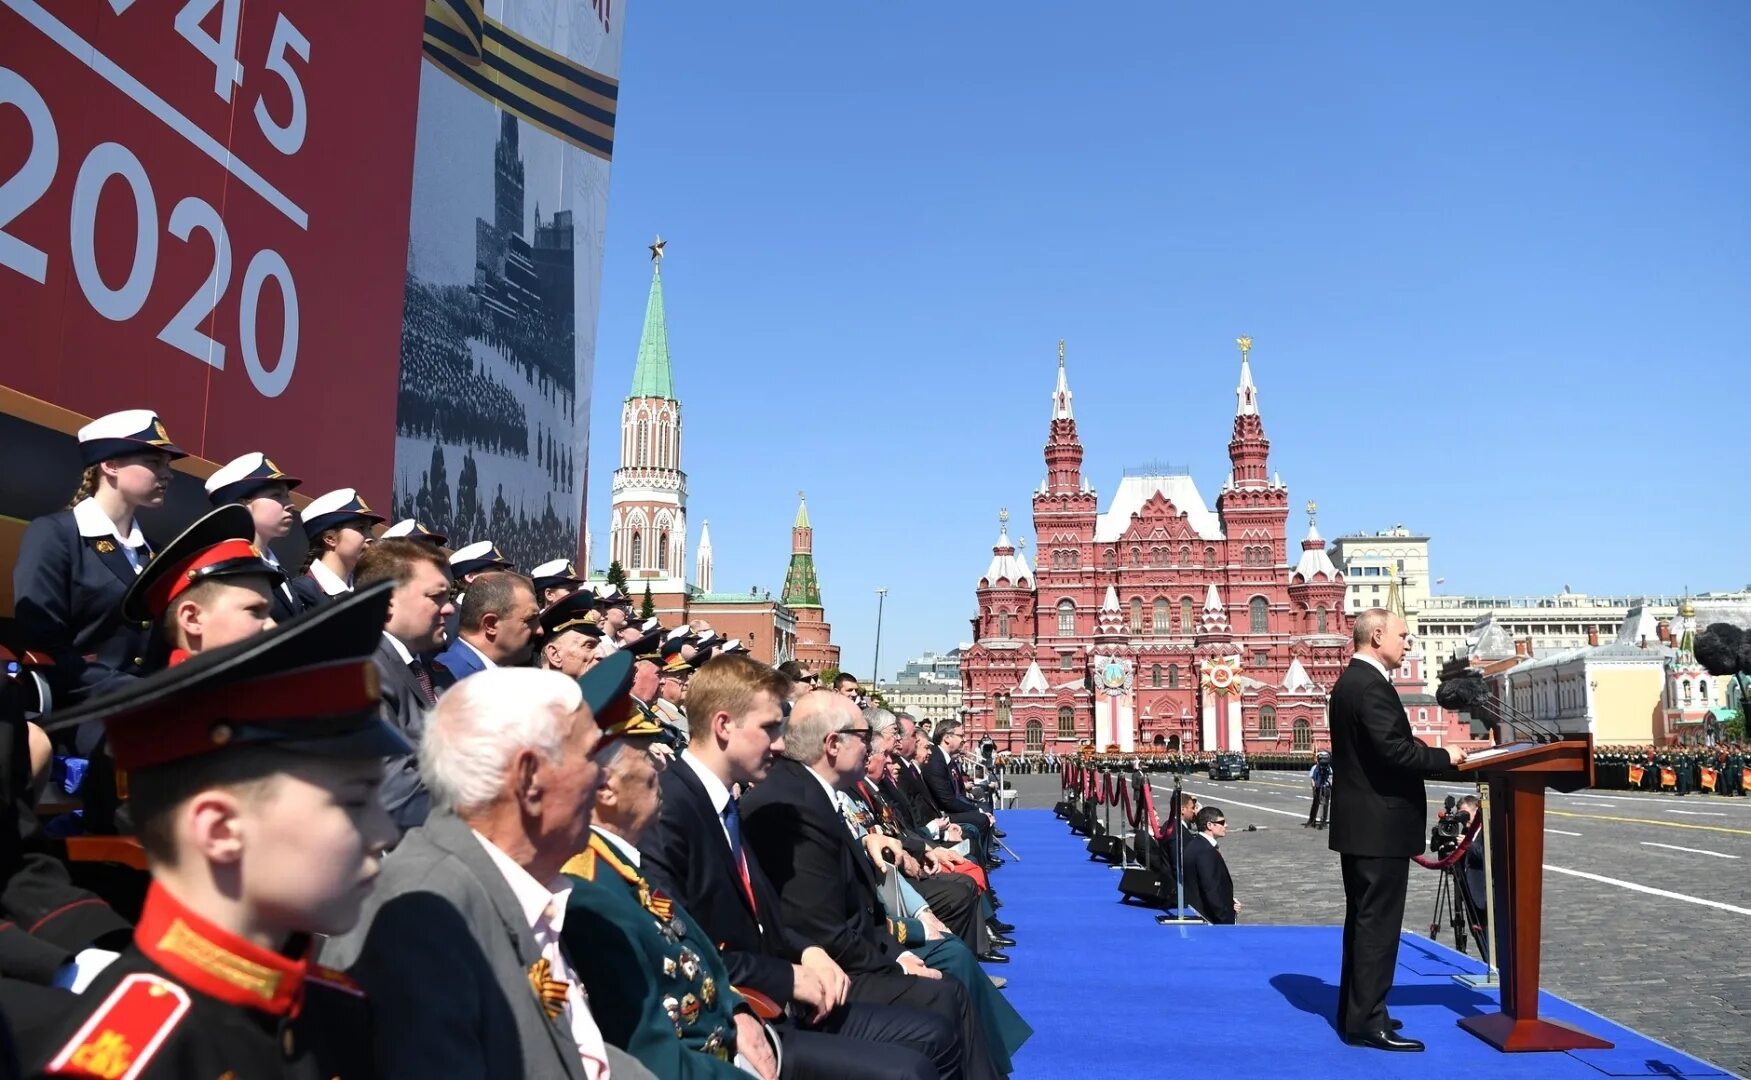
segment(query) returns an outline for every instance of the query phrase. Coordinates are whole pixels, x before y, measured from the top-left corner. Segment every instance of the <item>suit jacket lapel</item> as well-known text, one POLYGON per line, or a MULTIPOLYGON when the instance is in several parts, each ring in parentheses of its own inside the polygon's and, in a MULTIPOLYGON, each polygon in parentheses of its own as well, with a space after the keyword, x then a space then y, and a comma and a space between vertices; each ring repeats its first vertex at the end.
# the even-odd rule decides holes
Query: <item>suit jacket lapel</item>
POLYGON ((813 778, 812 771, 799 764, 794 764, 794 769, 798 774, 794 781, 804 786, 803 798, 816 808, 816 813, 826 812, 828 820, 823 823, 831 835, 838 838, 841 849, 848 852, 852 861, 856 864, 865 883, 875 894, 879 895, 879 883, 874 873, 874 868, 854 838, 837 805, 813 778))
MULTIPOLYGON (((424 827, 428 838, 434 845, 459 859, 481 883, 514 948, 519 964, 525 971, 543 957, 515 895, 471 828, 451 811, 433 812, 424 827)), ((541 1010, 557 1054, 569 1075, 581 1075, 581 1057, 577 1046, 564 1022, 564 1013, 557 1018, 546 1017, 544 1006, 529 983, 524 980, 534 1007, 541 1010)))
MULTIPOLYGON (((677 779, 690 791, 698 803, 700 816, 707 824, 703 835, 713 838, 709 842, 717 860, 726 871, 738 900, 757 926, 761 925, 759 914, 751 905, 746 891, 740 887, 740 870, 737 866, 727 840, 723 823, 713 810, 711 797, 692 768, 679 760, 670 765, 677 779)), ((755 861, 747 852, 747 841, 744 829, 744 855, 749 862, 750 888, 754 888, 755 861)))

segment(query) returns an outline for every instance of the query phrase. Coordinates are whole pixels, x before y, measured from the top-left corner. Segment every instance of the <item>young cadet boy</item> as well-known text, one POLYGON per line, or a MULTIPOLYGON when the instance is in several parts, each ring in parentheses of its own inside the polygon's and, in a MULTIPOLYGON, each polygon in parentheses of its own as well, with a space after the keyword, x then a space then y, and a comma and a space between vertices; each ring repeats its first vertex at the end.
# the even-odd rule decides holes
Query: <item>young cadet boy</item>
POLYGON ((255 636, 274 626, 273 597, 286 580, 283 571, 266 561, 255 543, 256 525, 248 508, 237 503, 211 510, 164 548, 135 580, 122 600, 125 619, 157 623, 160 640, 169 648, 169 665, 178 664, 191 656, 255 636))
POLYGON ((57 727, 101 719, 117 763, 129 773, 134 816, 153 878, 131 947, 99 974, 61 1023, 18 1032, 22 1059, 32 1075, 98 1077, 356 1077, 370 1074, 367 1002, 352 982, 310 962, 312 934, 338 934, 352 927, 396 831, 378 801, 382 757, 411 751, 406 741, 380 718, 373 654, 381 637, 392 586, 386 582, 343 597, 280 629, 198 656, 140 681, 129 691, 55 717, 57 727))

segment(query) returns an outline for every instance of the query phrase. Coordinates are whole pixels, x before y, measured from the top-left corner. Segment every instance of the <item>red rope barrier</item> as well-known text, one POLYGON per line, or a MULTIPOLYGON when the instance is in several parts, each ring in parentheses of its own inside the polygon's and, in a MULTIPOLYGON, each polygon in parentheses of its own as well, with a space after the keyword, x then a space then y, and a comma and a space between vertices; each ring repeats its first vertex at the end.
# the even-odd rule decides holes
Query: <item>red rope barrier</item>
POLYGON ((1411 857, 1418 865, 1431 870, 1444 870, 1458 862, 1468 851, 1481 826, 1482 819, 1480 814, 1472 822, 1455 850, 1440 860, 1433 860, 1421 855, 1411 857))

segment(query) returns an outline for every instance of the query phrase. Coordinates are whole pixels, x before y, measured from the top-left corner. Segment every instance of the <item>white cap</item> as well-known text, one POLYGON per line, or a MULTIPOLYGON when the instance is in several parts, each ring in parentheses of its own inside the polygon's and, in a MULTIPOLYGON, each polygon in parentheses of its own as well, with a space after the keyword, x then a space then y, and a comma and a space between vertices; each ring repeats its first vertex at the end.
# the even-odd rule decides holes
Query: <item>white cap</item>
POLYGON ((530 577, 534 578, 553 577, 571 577, 574 568, 571 560, 561 558, 546 562, 535 567, 530 573, 530 577))
POLYGON ((339 511, 347 508, 357 500, 357 491, 351 488, 342 488, 327 492, 314 498, 302 511, 303 518, 308 520, 339 511))
POLYGON ((264 463, 265 455, 260 452, 250 452, 235 458, 221 467, 210 476, 205 483, 205 490, 209 495, 220 488, 246 479, 264 463))
POLYGON ((414 531, 415 519, 407 518, 396 522, 385 529, 382 535, 383 539, 406 537, 414 531))
POLYGON ((99 417, 78 429, 77 438, 80 443, 103 439, 125 439, 132 438, 145 429, 152 428, 157 418, 155 413, 148 409, 131 409, 111 413, 99 417))
POLYGON ((472 543, 456 550, 451 555, 449 560, 452 565, 462 562, 497 558, 494 543, 489 540, 485 540, 472 543))

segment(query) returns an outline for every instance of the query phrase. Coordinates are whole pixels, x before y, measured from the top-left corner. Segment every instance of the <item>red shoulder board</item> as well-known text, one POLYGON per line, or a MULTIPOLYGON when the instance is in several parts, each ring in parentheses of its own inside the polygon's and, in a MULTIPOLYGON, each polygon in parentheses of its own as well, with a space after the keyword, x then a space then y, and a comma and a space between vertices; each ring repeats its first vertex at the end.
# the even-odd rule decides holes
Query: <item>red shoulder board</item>
POLYGON ((52 1076, 93 1077, 103 1080, 129 1080, 140 1075, 190 1008, 191 998, 182 987, 163 977, 146 973, 128 974, 89 1019, 49 1063, 44 1074, 52 1076))
POLYGON ((342 971, 320 965, 311 964, 305 976, 307 983, 314 983, 361 998, 365 997, 365 992, 358 982, 342 971))

